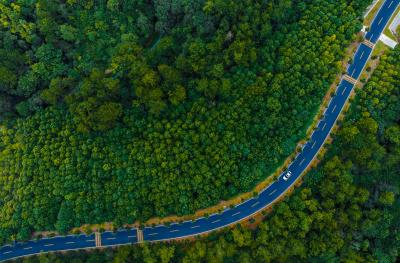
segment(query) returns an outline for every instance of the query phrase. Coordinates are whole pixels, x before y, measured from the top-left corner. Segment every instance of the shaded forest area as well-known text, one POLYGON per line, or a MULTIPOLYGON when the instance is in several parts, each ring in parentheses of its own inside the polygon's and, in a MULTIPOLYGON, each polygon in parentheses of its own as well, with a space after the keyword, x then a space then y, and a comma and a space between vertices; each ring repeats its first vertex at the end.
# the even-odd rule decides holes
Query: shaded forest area
POLYGON ((273 211, 254 231, 239 227, 192 242, 147 244, 136 246, 125 246, 114 250, 98 251, 91 253, 76 252, 65 255, 48 255, 24 261, 31 262, 74 262, 144 262, 148 263, 155 262, 211 262, 215 263, 224 262, 313 262, 317 263, 356 262, 398 262, 400 250, 400 176, 400 47, 382 57, 380 64, 365 87, 359 91, 349 113, 336 136, 325 157, 316 170, 312 170, 305 178, 305 183, 283 202, 275 206, 273 211))
POLYGON ((109 1, 3 0, 0 4, 0 188, 0 244, 11 239, 28 240, 32 231, 57 230, 64 233, 73 227, 88 223, 114 222, 119 225, 158 216, 189 214, 250 189, 274 170, 290 154, 310 123, 326 91, 337 73, 345 49, 361 27, 360 18, 369 0, 312 1, 296 0, 273 1, 253 0, 224 1, 204 0, 109 1))

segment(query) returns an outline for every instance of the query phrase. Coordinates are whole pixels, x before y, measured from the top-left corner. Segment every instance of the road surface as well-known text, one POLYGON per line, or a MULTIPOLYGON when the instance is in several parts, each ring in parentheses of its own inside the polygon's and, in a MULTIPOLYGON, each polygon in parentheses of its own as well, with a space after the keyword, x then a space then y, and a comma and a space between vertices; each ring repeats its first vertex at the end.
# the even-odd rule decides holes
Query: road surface
POLYGON ((278 179, 266 188, 256 197, 247 200, 233 208, 229 208, 220 213, 214 214, 206 218, 199 218, 194 221, 190 221, 168 225, 161 225, 153 227, 147 227, 140 231, 136 229, 122 230, 115 232, 107 232, 97 235, 72 235, 64 237, 58 237, 43 239, 36 241, 20 242, 0 248, 0 261, 46 252, 61 251, 114 246, 126 244, 132 244, 144 241, 161 241, 198 235, 231 225, 251 216, 270 205, 286 192, 296 181, 311 163, 325 142, 354 87, 354 83, 360 76, 372 52, 374 46, 393 13, 399 4, 400 0, 386 0, 375 17, 364 42, 360 44, 353 58, 353 63, 347 68, 347 74, 342 79, 336 90, 335 94, 331 100, 313 134, 302 150, 286 170, 280 175, 278 179), (290 170, 291 175, 286 181, 282 178, 290 170))

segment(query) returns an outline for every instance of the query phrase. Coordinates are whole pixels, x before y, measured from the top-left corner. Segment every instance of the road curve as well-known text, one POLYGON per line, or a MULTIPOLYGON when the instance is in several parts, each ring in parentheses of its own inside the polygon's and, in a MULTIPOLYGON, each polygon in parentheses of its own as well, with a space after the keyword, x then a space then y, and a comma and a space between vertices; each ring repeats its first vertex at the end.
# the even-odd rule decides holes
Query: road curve
POLYGON ((144 241, 150 242, 175 239, 198 235, 231 225, 251 216, 270 205, 286 192, 297 180, 317 155, 331 131, 349 96, 355 84, 369 59, 375 44, 399 4, 400 0, 386 0, 376 15, 363 43, 359 46, 353 58, 353 62, 347 69, 347 74, 343 77, 321 119, 308 142, 304 146, 302 150, 277 180, 260 192, 258 196, 247 200, 233 208, 228 208, 222 212, 214 214, 206 218, 202 217, 194 221, 189 221, 167 225, 160 225, 153 227, 145 227, 142 231, 134 228, 127 230, 119 230, 115 232, 105 232, 100 234, 60 236, 52 238, 44 238, 36 241, 18 242, 12 245, 7 245, 0 248, 0 261, 47 252, 62 251, 114 246, 138 243, 144 241), (286 181, 283 177, 290 171, 291 175, 286 181))

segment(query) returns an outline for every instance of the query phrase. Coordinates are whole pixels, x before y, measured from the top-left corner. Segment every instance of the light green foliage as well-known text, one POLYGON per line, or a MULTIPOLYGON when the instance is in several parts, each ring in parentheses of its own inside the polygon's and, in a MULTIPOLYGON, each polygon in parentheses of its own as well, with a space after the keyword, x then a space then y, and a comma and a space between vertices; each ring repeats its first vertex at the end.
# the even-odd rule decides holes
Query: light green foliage
MULTIPOLYGON (((64 232, 74 226, 112 221, 119 225, 158 216, 189 214, 250 189, 258 182, 274 171, 293 150, 313 117, 327 89, 338 72, 338 63, 343 57, 345 48, 360 28, 357 20, 368 1, 363 0, 317 1, 266 1, 262 0, 208 1, 98 1, 21 0, 1 2, 0 67, 4 75, 0 77, 0 92, 10 99, 10 106, 3 103, 8 119, 1 125, 0 163, 0 242, 13 235, 26 236, 27 230, 57 230, 64 232)), ((358 132, 375 133, 377 124, 367 118, 357 126, 358 132), (369 129, 363 130, 363 124, 368 124, 369 129)), ((230 242, 222 242, 212 257, 219 261, 224 250, 234 255, 230 242)), ((377 144, 375 149, 359 155, 359 162, 363 163, 371 156, 384 154, 377 144)), ((249 238, 247 233, 244 237, 234 236, 242 246, 247 246, 249 238)), ((168 258, 172 252, 163 250, 162 259, 168 258)), ((389 130, 388 140, 395 138, 395 133, 389 130)))
POLYGON ((400 80, 398 76, 400 61, 400 51, 398 47, 387 56, 383 57, 371 80, 357 96, 348 115, 343 122, 343 126, 319 166, 305 177, 305 183, 288 198, 275 206, 273 210, 255 230, 245 229, 239 226, 191 242, 161 243, 143 246, 120 247, 117 251, 109 250, 100 254, 94 253, 75 253, 58 258, 68 263, 71 258, 80 258, 86 262, 99 258, 103 260, 98 262, 160 262, 252 262, 322 262, 398 262, 400 251, 399 231, 400 201, 399 197, 400 187, 399 172, 400 168, 399 131, 400 108, 398 102, 400 80), (372 162, 380 161, 371 168, 358 154, 375 151, 378 146, 383 150, 379 155, 372 154, 367 158, 372 162), (373 103, 379 97, 379 104, 373 103), (346 139, 350 133, 351 140, 346 139), (355 126, 356 132, 350 129, 355 126))
POLYGON ((61 25, 60 28, 60 32, 63 39, 67 41, 72 41, 76 40, 77 34, 77 30, 73 27, 69 25, 61 25))

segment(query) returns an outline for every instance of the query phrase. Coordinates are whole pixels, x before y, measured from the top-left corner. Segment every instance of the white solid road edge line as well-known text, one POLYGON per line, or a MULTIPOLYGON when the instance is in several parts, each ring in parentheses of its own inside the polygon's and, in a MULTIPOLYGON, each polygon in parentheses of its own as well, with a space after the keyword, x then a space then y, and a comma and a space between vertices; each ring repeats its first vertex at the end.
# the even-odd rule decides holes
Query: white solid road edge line
MULTIPOLYGON (((388 0, 384 0, 384 1, 383 3, 375 14, 374 18, 368 27, 371 28, 371 27, 375 21, 377 19, 378 15, 384 6, 387 1, 390 1, 388 0)), ((372 39, 372 34, 371 37, 372 39)), ((390 21, 390 18, 389 19, 390 21)), ((383 33, 383 30, 382 31, 383 33)))
MULTIPOLYGON (((328 138, 328 134, 316 153, 301 174, 294 180, 292 184, 291 184, 276 198, 271 202, 263 207, 257 210, 251 214, 247 216, 225 225, 209 230, 194 234, 173 238, 167 238, 158 240, 150 241, 146 241, 150 243, 159 242, 160 242, 168 240, 173 240, 187 238, 189 237, 201 235, 218 230, 222 228, 228 227, 241 221, 245 220, 250 217, 251 217, 256 214, 277 202, 277 200, 289 190, 299 179, 304 172, 310 165, 314 160, 318 154, 317 154, 323 146, 328 138)), ((349 98, 349 96, 348 96, 345 101, 345 102, 341 108, 340 112, 337 117, 334 123, 336 122, 349 98)), ((333 124, 328 133, 329 134, 330 134, 334 126, 333 124)))
MULTIPOLYGON (((340 111, 329 131, 323 142, 316 153, 306 167, 298 177, 276 198, 271 202, 262 207, 251 214, 228 224, 212 229, 198 233, 194 234, 187 235, 174 238, 167 238, 158 240, 150 241, 145 241, 151 243, 164 241, 167 240, 173 240, 187 238, 193 236, 197 236, 201 235, 218 230, 222 228, 228 227, 246 219, 256 214, 277 202, 280 198, 282 196, 296 183, 304 172, 310 165, 313 161, 322 147, 325 143, 339 116, 350 96, 348 96, 340 110, 340 111)), ((13 259, 29 256, 37 255, 45 253, 55 252, 70 251, 74 251, 84 249, 97 248, 95 247, 82 247, 84 248, 70 249, 61 250, 53 251, 47 251, 29 254, 16 257, 13 257, 13 259)), ((131 243, 120 243, 122 244, 106 245, 102 247, 113 247, 121 245, 127 245, 131 243)), ((276 181, 267 186, 265 189, 268 189, 276 181)), ((177 232, 180 230, 173 230, 172 232, 177 232)), ((276 189, 271 193, 273 193, 278 189, 276 189)), ((215 221, 222 221, 220 219, 215 221)), ((111 232, 113 231, 108 231, 111 232)))
MULTIPOLYGON (((227 227, 237 223, 246 219, 256 214, 277 202, 278 199, 283 195, 298 181, 301 176, 308 168, 315 159, 317 156, 320 150, 325 144, 329 136, 328 136, 331 132, 337 121, 344 107, 347 103, 349 99, 350 95, 351 94, 349 94, 341 107, 339 112, 333 123, 333 124, 330 128, 328 133, 325 137, 323 142, 318 149, 311 160, 307 165, 300 175, 276 198, 271 202, 268 204, 257 210, 251 214, 238 220, 223 226, 222 226, 209 230, 194 234, 183 236, 176 238, 169 238, 152 241, 146 241, 151 243, 155 242, 159 242, 167 240, 172 240, 185 238, 193 236, 196 236, 204 234, 215 231, 219 229, 227 227)), ((368 62, 372 54, 373 48, 367 60, 368 62)), ((355 84, 349 83, 352 85, 351 89, 355 88, 355 84)), ((367 63, 367 61, 361 71, 362 73, 367 63)), ((266 189, 270 187, 275 181, 273 183, 266 187, 266 189)))
MULTIPOLYGON (((276 198, 272 202, 268 204, 251 214, 247 216, 229 224, 222 226, 206 231, 198 233, 180 237, 174 238, 170 238, 153 241, 146 241, 151 243, 155 242, 159 242, 167 240, 172 240, 185 238, 193 236, 196 236, 208 233, 223 228, 230 226, 246 219, 258 213, 263 210, 267 207, 273 205, 280 197, 286 193, 288 189, 292 187, 295 182, 300 178, 302 173, 307 169, 314 160, 320 150, 324 145, 336 122, 348 100, 350 95, 346 98, 345 102, 341 108, 339 113, 334 122, 323 142, 316 153, 301 174, 296 178, 291 185, 287 188, 276 198)), ((46 251, 24 255, 11 258, 15 259, 23 257, 37 255, 47 253, 69 251, 74 251, 82 249, 86 249, 97 248, 95 247, 85 247, 79 248, 60 250, 52 251, 46 251)), ((102 247, 113 247, 123 245, 127 245, 131 243, 122 243, 120 244, 110 245, 106 245, 102 247)), ((375 48, 375 45, 370 54, 367 59, 361 72, 363 72, 365 67, 371 56, 373 52, 372 52, 375 48)), ((389 18, 388 21, 384 27, 385 28, 395 12, 393 12, 389 18)), ((269 188, 275 181, 269 185, 264 189, 260 193, 269 188)), ((65 237, 63 236, 56 236, 51 238, 61 237, 65 237)), ((352 83, 353 88, 356 86, 352 83)), ((5 260, 0 260, 0 262, 3 261, 5 260)), ((383 4, 381 8, 385 5, 383 4)), ((376 13, 378 14, 380 10, 376 13)), ((398 8, 396 7, 395 11, 398 8)), ((375 21, 376 15, 374 19, 375 21)), ((382 34, 383 30, 381 33, 382 34)), ((90 236, 92 235, 87 235, 90 236)))
MULTIPOLYGON (((385 24, 382 31, 377 40, 374 44, 374 48, 375 46, 379 40, 379 38, 383 33, 385 28, 386 28, 392 17, 396 12, 397 9, 400 3, 400 2, 398 2, 396 7, 391 15, 385 24)), ((388 0, 386 0, 382 5, 379 10, 376 14, 377 14, 374 18, 373 22, 370 24, 372 25, 375 20, 376 19, 378 14, 384 5, 388 0)), ((392 1, 390 5, 391 7, 391 4, 395 1, 392 1)), ((371 40, 372 38, 373 34, 371 34, 371 40)), ((367 62, 369 59, 368 57, 368 59, 367 62)), ((371 42, 373 41, 369 41, 371 42)), ((371 53, 372 55, 372 52, 371 53)))
POLYGON ((374 1, 371 5, 367 7, 367 10, 363 16, 364 20, 366 17, 367 15, 368 17, 368 14, 372 11, 375 6, 379 1, 380 0, 374 0, 374 1), (371 8, 368 8, 369 7, 371 8))

